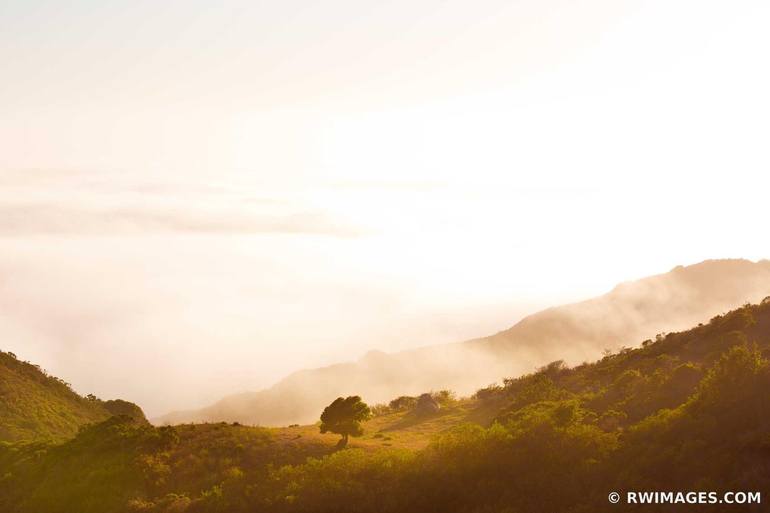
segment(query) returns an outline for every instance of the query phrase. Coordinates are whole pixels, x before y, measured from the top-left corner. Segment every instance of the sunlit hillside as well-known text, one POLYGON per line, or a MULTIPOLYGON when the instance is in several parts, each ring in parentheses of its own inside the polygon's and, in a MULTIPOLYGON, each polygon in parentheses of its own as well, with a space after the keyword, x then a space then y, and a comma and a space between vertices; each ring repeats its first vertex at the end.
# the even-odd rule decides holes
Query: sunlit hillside
MULTIPOLYGON (((395 398, 390 404, 373 406, 375 416, 364 424, 363 436, 353 439, 348 449, 337 450, 335 435, 320 435, 314 425, 270 429, 223 423, 153 427, 121 416, 85 428, 73 439, 63 443, 5 443, 0 450, 0 509, 15 513, 88 512, 370 512, 605 511, 609 490, 653 489, 764 490, 770 485, 767 460, 770 400, 766 392, 770 383, 770 298, 757 305, 748 305, 686 331, 666 334, 642 342, 640 348, 619 350, 593 363, 568 367, 558 360, 530 374, 478 390, 473 397, 457 400, 450 394, 434 393, 441 407, 429 413, 414 410, 414 398, 395 398)), ((668 511, 648 504, 644 511, 668 511)), ((756 505, 743 511, 760 511, 756 505)))
POLYGON ((119 414, 128 415, 140 420, 144 420, 144 415, 139 407, 126 401, 116 400, 103 401, 93 396, 83 397, 74 392, 64 380, 48 374, 38 366, 18 359, 13 353, 0 352, 0 440, 5 441, 50 439, 61 440, 74 436, 82 425, 93 422, 98 422, 119 414))

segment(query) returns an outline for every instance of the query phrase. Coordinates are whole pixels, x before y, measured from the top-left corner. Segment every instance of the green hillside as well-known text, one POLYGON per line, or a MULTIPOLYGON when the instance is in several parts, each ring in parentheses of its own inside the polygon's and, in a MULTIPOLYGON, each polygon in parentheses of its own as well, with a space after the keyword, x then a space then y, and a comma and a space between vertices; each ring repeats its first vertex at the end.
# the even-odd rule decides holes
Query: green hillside
MULTIPOLYGON (((316 425, 269 429, 222 423, 154 427, 120 416, 89 427, 65 443, 11 443, 0 447, 0 510, 17 513, 87 512, 477 512, 567 512, 636 511, 637 506, 608 504, 607 497, 610 491, 647 490, 702 491, 767 491, 770 487, 770 339, 770 300, 758 305, 748 305, 688 331, 659 336, 635 349, 622 349, 596 362, 569 368, 556 361, 537 372, 480 390, 471 398, 456 400, 444 394, 440 411, 419 416, 408 399, 374 407, 376 415, 364 425, 364 437, 351 439, 349 449, 335 450, 337 436, 320 434, 316 425)), ((638 511, 674 511, 675 505, 640 505, 638 511)), ((732 505, 729 511, 764 511, 761 505, 732 505)), ((723 511, 719 507, 698 506, 705 511, 723 511)), ((686 504, 676 510, 691 511, 686 504)))
POLYGON ((37 366, 19 359, 12 353, 0 352, 0 441, 38 440, 42 439, 61 440, 73 437, 84 424, 103 421, 113 415, 127 415, 141 419, 145 418, 141 409, 132 403, 120 400, 102 401, 95 398, 84 398, 73 391, 67 383, 56 377, 49 375, 37 366))

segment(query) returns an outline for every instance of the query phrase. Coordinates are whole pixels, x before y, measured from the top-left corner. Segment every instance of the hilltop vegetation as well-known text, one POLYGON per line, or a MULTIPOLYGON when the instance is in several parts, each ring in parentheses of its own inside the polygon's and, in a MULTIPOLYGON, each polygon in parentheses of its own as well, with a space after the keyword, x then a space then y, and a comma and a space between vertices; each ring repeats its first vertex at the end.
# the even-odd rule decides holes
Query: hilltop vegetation
POLYGON ((461 394, 468 394, 502 376, 521 375, 558 358, 572 365, 599 358, 605 349, 616 350, 658 333, 686 329, 715 315, 764 298, 770 290, 770 261, 726 260, 711 260, 685 267, 678 267, 667 273, 621 284, 605 295, 582 302, 551 308, 524 318, 513 327, 491 336, 455 344, 432 346, 395 353, 372 352, 358 361, 298 372, 286 378, 267 390, 228 397, 203 410, 174 413, 158 419, 159 423, 226 421, 270 425, 313 422, 321 409, 338 396, 360 395, 371 402, 384 402, 400 395, 417 395, 431 389, 451 389, 461 394))
MULTIPOLYGON (((120 416, 86 428, 66 443, 7 444, 0 449, 0 510, 12 512, 264 512, 567 512, 628 511, 632 507, 608 505, 607 493, 614 490, 767 490, 770 485, 770 363, 770 300, 758 305, 748 305, 688 331, 659 336, 636 349, 623 349, 572 369, 557 361, 534 373, 481 389, 472 398, 456 400, 449 394, 435 394, 444 402, 439 412, 418 415, 413 398, 401 398, 386 406, 374 406, 375 417, 363 425, 364 437, 351 440, 350 449, 334 450, 338 437, 319 434, 317 425, 270 429, 228 424, 213 424, 154 427, 120 416)), ((639 511, 667 511, 670 507, 644 506, 639 511)), ((752 508, 736 506, 730 510, 746 511, 752 508)))
POLYGON ((49 375, 38 366, 20 360, 12 353, 0 351, 0 440, 9 441, 48 439, 59 440, 70 438, 76 434, 80 426, 90 423, 102 421, 114 415, 126 415, 144 421, 144 415, 139 407, 132 403, 121 400, 102 401, 93 396, 83 397, 72 390, 69 384, 59 378, 49 375))

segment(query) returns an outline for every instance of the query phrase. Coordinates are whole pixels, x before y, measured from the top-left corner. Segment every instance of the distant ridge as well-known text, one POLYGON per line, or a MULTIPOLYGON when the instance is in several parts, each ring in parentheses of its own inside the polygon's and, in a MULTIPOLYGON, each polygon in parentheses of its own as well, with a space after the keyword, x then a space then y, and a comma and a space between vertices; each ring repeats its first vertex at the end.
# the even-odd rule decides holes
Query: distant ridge
POLYGON ((619 285, 607 294, 586 301, 547 309, 524 318, 514 326, 491 336, 459 343, 431 346, 391 354, 374 350, 358 361, 293 373, 269 389, 230 396, 204 409, 171 413, 154 421, 158 423, 225 421, 270 425, 313 422, 326 404, 339 395, 360 394, 370 403, 387 401, 398 395, 448 388, 464 394, 507 376, 515 376, 557 359, 573 364, 598 358, 605 349, 613 350, 623 346, 634 346, 659 333, 683 330, 749 302, 758 302, 770 294, 770 260, 754 262, 740 259, 708 260, 691 266, 678 266, 666 273, 619 285))

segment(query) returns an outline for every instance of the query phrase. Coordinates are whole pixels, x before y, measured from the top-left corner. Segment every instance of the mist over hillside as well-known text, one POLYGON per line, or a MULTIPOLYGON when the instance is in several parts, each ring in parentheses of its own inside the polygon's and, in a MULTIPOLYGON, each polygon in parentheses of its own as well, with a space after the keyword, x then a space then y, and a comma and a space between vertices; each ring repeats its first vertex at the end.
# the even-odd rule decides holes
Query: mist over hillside
POLYGON ((757 302, 770 294, 770 261, 711 260, 685 267, 679 266, 667 273, 621 284, 605 295, 578 303, 556 307, 528 316, 509 329, 490 336, 459 343, 433 346, 390 354, 374 350, 360 360, 294 373, 269 389, 230 396, 204 409, 171 413, 154 421, 158 423, 225 421, 270 425, 314 422, 324 405, 338 396, 358 393, 369 403, 385 402, 397 396, 448 388, 464 395, 507 376, 516 376, 558 359, 574 364, 599 358, 604 350, 636 345, 660 333, 684 329, 748 302, 757 302))
MULTIPOLYGON (((457 399, 448 394, 435 394, 436 407, 427 412, 417 401, 376 408, 362 420, 349 446, 341 450, 337 433, 322 432, 317 424, 272 428, 223 423, 191 424, 156 427, 125 415, 82 426, 74 437, 59 441, 11 442, 0 440, 0 511, 18 513, 183 513, 332 512, 336 513, 538 511, 581 513, 605 510, 608 490, 714 490, 708 504, 732 503, 735 511, 764 512, 760 491, 768 488, 767 444, 770 373, 770 297, 757 305, 746 305, 685 331, 668 333, 635 349, 623 349, 593 362, 569 367, 558 361, 505 383, 478 390, 472 397, 457 399)), ((678 501, 651 505, 651 511, 671 511, 670 504, 696 504, 681 491, 678 501)), ((629 499, 622 505, 605 511, 637 511, 629 499)))

